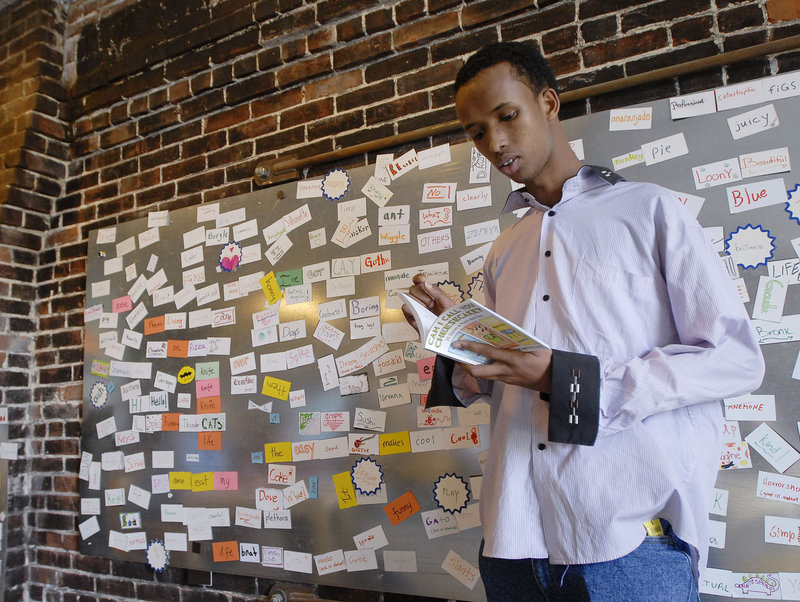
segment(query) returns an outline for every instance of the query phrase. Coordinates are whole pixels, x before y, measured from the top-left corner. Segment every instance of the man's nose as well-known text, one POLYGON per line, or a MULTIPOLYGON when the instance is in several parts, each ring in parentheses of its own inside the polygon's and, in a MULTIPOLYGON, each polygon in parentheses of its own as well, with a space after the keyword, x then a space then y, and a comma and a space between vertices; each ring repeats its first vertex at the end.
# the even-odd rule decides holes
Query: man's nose
POLYGON ((503 132, 495 129, 489 132, 489 149, 493 152, 501 152, 505 149, 507 145, 507 141, 506 137, 503 132))

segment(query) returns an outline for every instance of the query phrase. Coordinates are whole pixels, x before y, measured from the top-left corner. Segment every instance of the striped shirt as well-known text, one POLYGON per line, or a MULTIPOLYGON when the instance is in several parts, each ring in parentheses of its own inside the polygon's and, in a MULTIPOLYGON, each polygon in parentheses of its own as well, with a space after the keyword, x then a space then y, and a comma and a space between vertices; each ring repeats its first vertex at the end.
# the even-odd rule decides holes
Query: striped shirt
POLYGON ((561 201, 551 208, 540 204, 526 191, 511 192, 504 211, 525 207, 532 208, 495 241, 484 268, 486 304, 559 350, 598 356, 601 367, 599 428, 593 447, 547 441, 548 405, 535 391, 501 383, 474 383, 457 367, 453 377, 455 392, 468 404, 479 388, 491 395, 492 441, 482 484, 480 506, 487 556, 506 558, 549 558, 553 564, 580 564, 612 560, 635 550, 645 537, 643 522, 658 517, 669 520, 678 536, 698 550, 701 568, 707 559, 709 500, 719 467, 722 414, 719 399, 749 392, 760 386, 765 366, 747 314, 718 256, 699 224, 670 192, 653 184, 621 181, 613 185, 585 166, 563 185, 561 201))

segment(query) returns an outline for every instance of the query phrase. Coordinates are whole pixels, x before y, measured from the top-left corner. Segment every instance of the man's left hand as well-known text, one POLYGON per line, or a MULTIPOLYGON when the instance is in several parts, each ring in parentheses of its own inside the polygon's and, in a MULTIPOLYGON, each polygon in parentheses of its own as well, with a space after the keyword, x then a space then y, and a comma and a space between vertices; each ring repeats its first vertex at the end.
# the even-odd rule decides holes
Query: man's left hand
POLYGON ((475 378, 500 381, 504 383, 524 387, 544 393, 550 393, 552 364, 552 350, 544 349, 528 352, 503 349, 477 342, 461 340, 453 345, 483 355, 494 361, 488 364, 474 365, 461 364, 465 371, 475 378))

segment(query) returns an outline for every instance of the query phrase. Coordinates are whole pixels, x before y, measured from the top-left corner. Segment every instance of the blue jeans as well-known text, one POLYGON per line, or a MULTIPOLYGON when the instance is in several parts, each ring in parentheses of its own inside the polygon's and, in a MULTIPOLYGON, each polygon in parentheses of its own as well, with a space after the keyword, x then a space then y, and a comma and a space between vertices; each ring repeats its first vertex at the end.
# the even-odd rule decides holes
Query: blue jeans
POLYGON ((551 565, 547 559, 525 559, 515 560, 483 557, 483 541, 480 548, 479 567, 489 602, 537 601, 556 602, 697 602, 699 598, 697 580, 694 574, 693 549, 675 536, 667 522, 663 520, 665 536, 647 536, 641 545, 626 556, 607 562, 573 565, 551 565))

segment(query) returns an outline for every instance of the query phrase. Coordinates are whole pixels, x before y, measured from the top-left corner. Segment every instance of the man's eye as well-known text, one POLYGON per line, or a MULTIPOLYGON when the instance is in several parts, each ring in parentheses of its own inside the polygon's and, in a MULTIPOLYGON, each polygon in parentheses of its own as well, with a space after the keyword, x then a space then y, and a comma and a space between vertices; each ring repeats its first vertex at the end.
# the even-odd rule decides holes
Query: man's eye
POLYGON ((513 119, 517 116, 517 112, 515 111, 511 111, 511 112, 501 115, 500 119, 503 121, 509 121, 513 119))
POLYGON ((480 140, 483 136, 483 130, 472 133, 471 136, 472 140, 480 140))

